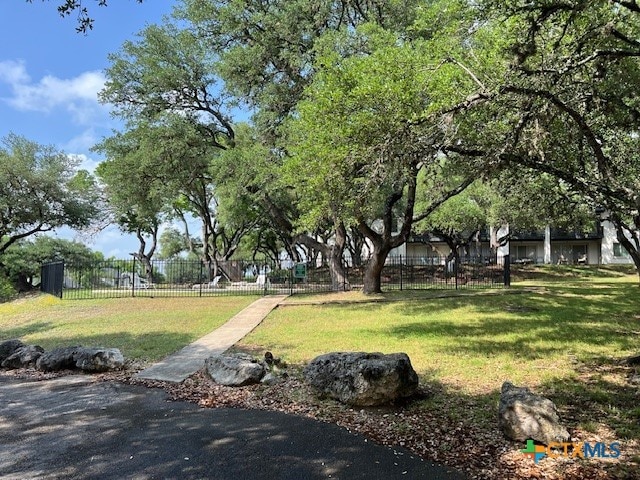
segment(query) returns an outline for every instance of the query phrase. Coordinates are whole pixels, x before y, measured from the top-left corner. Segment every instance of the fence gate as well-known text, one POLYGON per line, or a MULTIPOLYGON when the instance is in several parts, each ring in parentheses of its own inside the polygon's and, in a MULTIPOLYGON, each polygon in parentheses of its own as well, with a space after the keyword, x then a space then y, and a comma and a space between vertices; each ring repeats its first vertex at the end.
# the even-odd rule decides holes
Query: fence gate
POLYGON ((41 291, 62 298, 63 293, 64 273, 64 262, 58 262, 43 264, 41 268, 41 291))

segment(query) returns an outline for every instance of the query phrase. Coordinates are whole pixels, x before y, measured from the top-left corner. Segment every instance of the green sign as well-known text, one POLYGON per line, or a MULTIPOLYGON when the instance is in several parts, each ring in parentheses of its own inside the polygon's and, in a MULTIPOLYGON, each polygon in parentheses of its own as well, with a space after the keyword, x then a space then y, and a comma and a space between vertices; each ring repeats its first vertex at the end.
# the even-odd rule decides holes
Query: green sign
POLYGON ((299 279, 306 279, 307 273, 307 265, 304 263, 297 263, 294 268, 294 278, 299 279))

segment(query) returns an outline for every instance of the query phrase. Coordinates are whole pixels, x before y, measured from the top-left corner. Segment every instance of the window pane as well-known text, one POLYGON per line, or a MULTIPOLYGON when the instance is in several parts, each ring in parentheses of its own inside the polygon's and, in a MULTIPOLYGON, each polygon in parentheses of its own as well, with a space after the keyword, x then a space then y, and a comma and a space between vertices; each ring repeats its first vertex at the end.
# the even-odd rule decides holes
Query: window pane
POLYGON ((624 257, 628 256, 627 252, 626 251, 621 244, 617 242, 613 244, 613 251, 614 257, 624 257))

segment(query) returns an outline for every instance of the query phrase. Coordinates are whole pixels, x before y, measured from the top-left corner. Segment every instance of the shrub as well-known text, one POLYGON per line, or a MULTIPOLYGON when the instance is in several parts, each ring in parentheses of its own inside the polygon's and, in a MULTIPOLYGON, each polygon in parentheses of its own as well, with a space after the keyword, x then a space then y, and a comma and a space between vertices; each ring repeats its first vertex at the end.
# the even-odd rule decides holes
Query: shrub
POLYGON ((5 277, 4 273, 0 272, 0 303, 8 301, 12 299, 16 296, 16 291, 11 282, 5 277))

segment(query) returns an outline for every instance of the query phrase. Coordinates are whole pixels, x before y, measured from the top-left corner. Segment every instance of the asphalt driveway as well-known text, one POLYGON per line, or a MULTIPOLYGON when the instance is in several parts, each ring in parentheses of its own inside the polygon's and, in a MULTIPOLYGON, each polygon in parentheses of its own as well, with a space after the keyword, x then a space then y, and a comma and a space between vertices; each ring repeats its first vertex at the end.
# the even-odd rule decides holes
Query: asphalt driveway
POLYGON ((326 479, 462 479, 460 475, 416 458, 404 450, 382 447, 337 426, 278 412, 232 409, 204 409, 189 403, 168 401, 164 391, 114 383, 94 383, 89 376, 72 376, 43 381, 19 380, 0 375, 0 479, 56 478, 85 479, 227 479, 231 480, 326 479))

